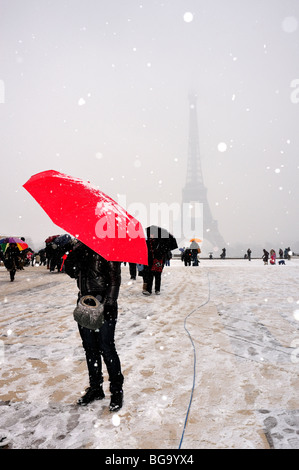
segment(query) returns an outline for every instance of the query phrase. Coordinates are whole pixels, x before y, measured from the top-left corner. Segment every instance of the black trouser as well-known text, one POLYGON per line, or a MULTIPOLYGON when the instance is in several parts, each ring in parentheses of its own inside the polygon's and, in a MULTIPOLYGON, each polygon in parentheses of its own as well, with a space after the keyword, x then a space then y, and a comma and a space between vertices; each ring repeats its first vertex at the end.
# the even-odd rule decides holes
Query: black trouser
POLYGON ((92 388, 97 388, 103 383, 102 362, 102 356, 108 372, 110 384, 110 389, 111 393, 122 390, 122 386, 124 379, 122 374, 120 361, 115 347, 114 338, 116 319, 105 320, 103 325, 100 329, 95 331, 79 326, 79 331, 82 341, 83 347, 85 351, 86 359, 89 375, 89 383, 92 388))
POLYGON ((198 251, 196 250, 192 250, 192 256, 193 266, 198 266, 198 260, 197 255, 198 251))
POLYGON ((13 269, 11 270, 10 271, 10 280, 13 281, 16 273, 16 271, 17 270, 13 269))
POLYGON ((146 277, 147 291, 151 293, 152 292, 153 282, 155 279, 155 292, 159 291, 160 293, 161 283, 161 276, 162 272, 158 272, 149 270, 148 269, 146 277))
POLYGON ((136 279, 137 269, 137 267, 135 263, 129 263, 129 270, 131 278, 136 279))

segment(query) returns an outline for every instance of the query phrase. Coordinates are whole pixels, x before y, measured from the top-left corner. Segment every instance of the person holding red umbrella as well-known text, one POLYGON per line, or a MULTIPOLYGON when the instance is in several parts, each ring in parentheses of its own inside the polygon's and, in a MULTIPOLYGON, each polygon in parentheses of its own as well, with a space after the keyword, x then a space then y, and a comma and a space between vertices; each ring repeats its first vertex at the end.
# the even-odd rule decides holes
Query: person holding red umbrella
POLYGON ((106 365, 109 376, 111 396, 110 411, 116 411, 123 406, 123 377, 119 358, 114 343, 114 336, 118 310, 117 301, 121 281, 120 268, 121 262, 135 263, 148 265, 148 251, 142 226, 140 222, 109 196, 87 181, 52 170, 48 170, 32 176, 23 186, 44 210, 55 224, 72 236, 78 241, 64 262, 65 272, 77 280, 80 295, 73 315, 79 326, 79 330, 86 355, 90 385, 85 394, 78 402, 82 406, 95 400, 104 398, 102 368, 102 357, 106 365), (93 329, 91 323, 79 322, 78 317, 83 318, 86 298, 91 296, 95 305, 90 305, 90 312, 94 307, 95 313, 101 321, 101 327, 93 329), (98 306, 104 306, 104 320, 102 323, 102 312, 97 311, 98 306))
POLYGON ((95 330, 78 325, 83 347, 85 351, 87 365, 89 376, 89 385, 84 396, 79 399, 77 403, 84 406, 96 400, 102 400, 105 396, 103 389, 102 357, 105 363, 109 376, 111 397, 110 406, 110 411, 118 411, 123 405, 123 383, 124 379, 118 354, 115 346, 114 337, 118 311, 117 301, 121 282, 121 262, 108 261, 78 240, 65 260, 65 272, 71 277, 76 279, 79 290, 78 303, 83 296, 92 296, 104 305, 104 323, 100 328, 95 330))

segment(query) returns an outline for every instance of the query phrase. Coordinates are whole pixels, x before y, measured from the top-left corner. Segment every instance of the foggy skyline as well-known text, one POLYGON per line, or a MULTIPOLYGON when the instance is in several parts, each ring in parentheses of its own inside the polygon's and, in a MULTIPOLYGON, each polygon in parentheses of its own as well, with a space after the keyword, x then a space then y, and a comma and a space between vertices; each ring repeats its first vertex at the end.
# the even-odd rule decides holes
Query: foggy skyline
POLYGON ((289 246, 299 252, 298 190, 299 148, 298 116, 299 110, 299 5, 296 0, 210 1, 153 1, 55 0, 46 2, 37 0, 0 0, 0 39, 1 193, 2 197, 0 235, 21 235, 32 240, 35 249, 40 248, 48 235, 61 232, 22 186, 35 173, 52 169, 87 180, 115 199, 125 194, 128 205, 137 202, 147 205, 153 202, 181 203, 187 168, 189 113, 189 93, 196 93, 199 141, 202 171, 212 214, 228 247, 238 244, 257 245, 264 249, 265 242, 277 249, 289 246))

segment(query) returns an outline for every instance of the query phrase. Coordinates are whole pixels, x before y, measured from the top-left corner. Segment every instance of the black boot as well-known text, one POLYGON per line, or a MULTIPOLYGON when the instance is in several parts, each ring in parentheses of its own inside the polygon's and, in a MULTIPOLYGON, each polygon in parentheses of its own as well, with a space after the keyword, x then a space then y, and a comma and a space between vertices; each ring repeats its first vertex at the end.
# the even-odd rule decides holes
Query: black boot
POLYGON ((86 392, 77 402, 78 405, 85 406, 87 405, 95 400, 100 400, 104 398, 105 396, 104 392, 102 388, 103 387, 95 388, 90 387, 86 389, 86 392))
POLYGON ((123 404, 123 391, 121 390, 122 391, 117 391, 112 393, 111 395, 111 399, 109 409, 111 412, 115 412, 121 409, 123 404))

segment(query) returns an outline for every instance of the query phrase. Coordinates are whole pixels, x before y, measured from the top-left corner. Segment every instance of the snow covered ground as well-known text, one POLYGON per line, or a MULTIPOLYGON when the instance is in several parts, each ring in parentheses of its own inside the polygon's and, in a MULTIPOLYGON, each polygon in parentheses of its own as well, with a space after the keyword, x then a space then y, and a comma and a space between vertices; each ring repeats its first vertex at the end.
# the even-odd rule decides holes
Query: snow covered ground
POLYGON ((299 260, 295 258, 284 266, 264 266, 262 260, 202 260, 199 267, 186 267, 178 260, 171 261, 171 266, 164 269, 160 296, 144 297, 141 292, 142 280, 130 281, 128 266, 122 266, 122 281, 116 337, 116 342, 125 378, 125 406, 116 414, 108 413, 109 397, 107 374, 104 383, 106 398, 85 408, 76 407, 76 400, 88 385, 85 359, 76 324, 72 318, 77 292, 75 281, 60 273, 51 273, 44 267, 30 267, 18 272, 12 284, 4 267, 0 267, 0 358, 1 366, 0 389, 0 446, 13 449, 74 449, 87 448, 110 449, 178 449, 181 441, 181 449, 236 449, 299 448, 299 296, 298 292, 299 260), (194 358, 196 371, 193 397, 185 430, 184 426, 193 386, 194 358))

